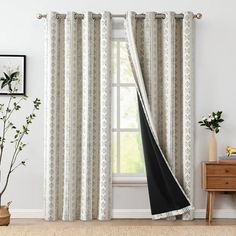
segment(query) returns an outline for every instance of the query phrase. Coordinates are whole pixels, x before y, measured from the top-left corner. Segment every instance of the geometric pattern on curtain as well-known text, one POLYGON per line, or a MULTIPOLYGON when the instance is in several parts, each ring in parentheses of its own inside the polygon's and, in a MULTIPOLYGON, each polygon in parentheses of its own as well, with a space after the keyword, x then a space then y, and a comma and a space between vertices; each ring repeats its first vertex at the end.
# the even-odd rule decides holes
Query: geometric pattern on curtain
POLYGON ((71 12, 66 15, 66 19, 59 17, 56 12, 52 12, 47 15, 46 26, 46 55, 45 66, 46 70, 45 81, 45 166, 45 220, 52 220, 62 219, 71 221, 76 219, 89 220, 95 218, 101 220, 110 219, 111 203, 111 122, 111 19, 110 13, 104 12, 100 19, 94 19, 91 12, 84 13, 84 19, 77 17, 77 13, 71 12))
MULTIPOLYGON (((127 14, 126 28, 130 57, 136 81, 137 89, 149 126, 160 149, 167 161, 171 170, 189 201, 193 203, 194 189, 194 175, 193 162, 194 148, 193 119, 194 115, 193 84, 193 36, 194 26, 193 13, 189 12, 184 13, 184 19, 176 19, 174 12, 167 12, 164 19, 155 19, 156 12, 149 12, 145 14, 145 18, 135 18, 136 13, 132 12, 127 14)), ((186 220, 193 219, 193 209, 183 214, 182 218, 186 220)), ((170 216, 171 214, 154 215, 153 218, 160 218, 170 216)))

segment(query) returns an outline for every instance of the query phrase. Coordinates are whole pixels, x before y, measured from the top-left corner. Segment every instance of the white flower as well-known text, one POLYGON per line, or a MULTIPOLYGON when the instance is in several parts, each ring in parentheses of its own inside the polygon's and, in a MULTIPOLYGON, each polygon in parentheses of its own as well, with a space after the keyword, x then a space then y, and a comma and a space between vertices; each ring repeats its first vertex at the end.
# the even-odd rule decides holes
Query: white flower
POLYGON ((216 115, 213 117, 216 119, 219 117, 216 115))
POLYGON ((204 115, 202 118, 203 121, 207 119, 204 115))
POLYGON ((210 118, 208 118, 207 121, 210 122, 213 120, 210 118))
POLYGON ((221 128, 222 127, 217 128, 220 130, 221 128))

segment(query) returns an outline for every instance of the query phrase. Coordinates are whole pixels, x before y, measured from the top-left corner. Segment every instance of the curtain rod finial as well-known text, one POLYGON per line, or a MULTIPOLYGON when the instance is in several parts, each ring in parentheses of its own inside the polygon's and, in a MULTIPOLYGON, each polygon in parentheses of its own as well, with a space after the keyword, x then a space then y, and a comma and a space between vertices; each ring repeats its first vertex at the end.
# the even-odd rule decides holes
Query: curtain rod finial
POLYGON ((42 14, 38 13, 40 14, 37 14, 36 18, 37 16, 37 19, 41 19, 42 18, 42 14))
POLYGON ((202 14, 200 13, 198 13, 194 16, 198 19, 201 19, 202 18, 202 14))
POLYGON ((46 18, 46 14, 42 14, 40 13, 38 14, 37 14, 36 18, 37 16, 37 20, 38 19, 46 18))

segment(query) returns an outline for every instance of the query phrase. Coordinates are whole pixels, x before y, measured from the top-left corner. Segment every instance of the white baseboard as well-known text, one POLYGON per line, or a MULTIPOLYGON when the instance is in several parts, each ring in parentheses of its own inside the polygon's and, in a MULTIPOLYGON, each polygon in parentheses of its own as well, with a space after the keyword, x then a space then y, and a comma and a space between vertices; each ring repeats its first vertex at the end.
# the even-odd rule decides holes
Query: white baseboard
MULTIPOLYGON (((152 219, 150 209, 113 209, 112 214, 112 218, 115 219, 152 219)), ((43 210, 41 209, 10 209, 10 211, 12 218, 37 218, 42 219, 43 217, 43 210)), ((213 218, 236 218, 236 209, 218 209, 213 211, 213 218)), ((201 219, 205 218, 206 210, 204 209, 196 209, 194 215, 196 219, 201 219)))
MULTIPOLYGON (((137 219, 152 219, 150 209, 113 209, 113 212, 112 217, 118 219, 123 219, 127 218, 132 219, 132 218, 137 219)), ((218 210, 213 210, 213 218, 236 218, 236 209, 216 209, 218 210)), ((196 209, 194 213, 195 220, 196 219, 204 219, 206 215, 206 210, 204 209, 196 209)))
MULTIPOLYGON (((213 218, 236 218, 236 209, 215 209, 217 210, 213 210, 213 218)), ((196 219, 198 219, 205 218, 206 214, 206 210, 204 209, 196 209, 194 215, 196 219)))
POLYGON ((151 213, 150 209, 113 209, 112 214, 112 218, 117 219, 140 219, 138 218, 145 219, 151 219, 151 213))
POLYGON ((43 209, 10 209, 10 213, 12 218, 37 218, 42 219, 44 217, 43 214, 43 209))

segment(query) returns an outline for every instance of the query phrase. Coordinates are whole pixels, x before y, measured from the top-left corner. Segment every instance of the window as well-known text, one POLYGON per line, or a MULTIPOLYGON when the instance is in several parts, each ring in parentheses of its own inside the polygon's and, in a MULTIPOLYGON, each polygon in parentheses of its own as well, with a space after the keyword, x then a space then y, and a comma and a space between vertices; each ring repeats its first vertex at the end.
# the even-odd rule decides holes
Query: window
POLYGON ((137 98, 135 83, 129 61, 126 41, 123 39, 114 39, 113 42, 112 72, 113 76, 113 113, 112 125, 113 141, 112 145, 113 157, 113 177, 133 177, 144 176, 144 162, 139 122, 137 98))

